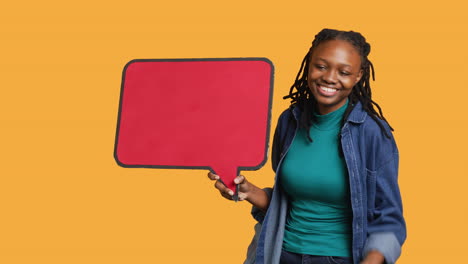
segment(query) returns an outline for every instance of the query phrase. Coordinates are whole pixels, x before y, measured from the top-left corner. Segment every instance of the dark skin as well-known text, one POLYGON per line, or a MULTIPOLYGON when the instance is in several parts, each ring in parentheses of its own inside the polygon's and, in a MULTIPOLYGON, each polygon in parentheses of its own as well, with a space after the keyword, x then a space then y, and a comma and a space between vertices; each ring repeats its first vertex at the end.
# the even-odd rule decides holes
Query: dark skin
MULTIPOLYGON (((318 112, 323 115, 335 111, 345 104, 348 97, 354 86, 362 78, 361 59, 359 52, 354 46, 346 41, 340 40, 331 40, 322 43, 315 47, 310 57, 310 64, 308 75, 308 85, 313 95, 317 101, 318 108, 318 112)), ((244 176, 241 175, 235 178, 234 182, 239 185, 239 200, 246 200, 254 206, 264 211, 268 209, 270 200, 265 191, 248 181, 244 176)), ((209 172, 208 177, 215 182, 215 188, 219 190, 221 195, 225 198, 231 200, 234 192, 219 181, 219 176, 209 172)), ((374 250, 369 252, 365 257, 361 264, 384 264, 384 256, 379 252, 374 250)))

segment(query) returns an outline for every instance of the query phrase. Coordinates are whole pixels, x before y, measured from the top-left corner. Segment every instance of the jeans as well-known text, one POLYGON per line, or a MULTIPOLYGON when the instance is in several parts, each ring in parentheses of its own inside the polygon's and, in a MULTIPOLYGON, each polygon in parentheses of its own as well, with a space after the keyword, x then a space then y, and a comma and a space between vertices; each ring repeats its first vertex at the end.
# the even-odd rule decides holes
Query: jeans
POLYGON ((294 253, 286 251, 283 248, 281 255, 280 264, 352 264, 352 258, 346 257, 323 256, 307 255, 294 253))

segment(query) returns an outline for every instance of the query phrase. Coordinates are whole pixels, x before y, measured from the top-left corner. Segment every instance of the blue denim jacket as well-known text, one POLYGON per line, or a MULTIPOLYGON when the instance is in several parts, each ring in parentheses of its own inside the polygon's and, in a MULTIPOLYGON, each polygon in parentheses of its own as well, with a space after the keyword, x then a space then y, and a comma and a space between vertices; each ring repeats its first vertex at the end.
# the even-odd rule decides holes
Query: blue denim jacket
MULTIPOLYGON (((381 121, 391 138, 386 136, 375 121, 363 110, 359 102, 352 111, 343 126, 341 132, 341 144, 348 169, 353 216, 352 227, 353 234, 352 241, 352 252, 354 263, 358 264, 370 250, 377 250, 384 255, 386 264, 395 263, 401 252, 401 247, 406 238, 406 227, 402 212, 402 203, 397 180, 398 172, 398 150, 388 125, 383 121, 381 121)), ((287 196, 278 183, 272 188, 265 189, 271 198, 270 204, 266 214, 254 207, 252 213, 259 223, 255 226, 256 234, 249 248, 246 263, 269 264, 279 263, 288 208, 287 196)), ((276 173, 282 162, 297 131, 300 112, 297 107, 292 106, 281 114, 279 119, 273 142, 272 155, 272 166, 276 173)), ((278 181, 278 172, 274 181, 278 181)))

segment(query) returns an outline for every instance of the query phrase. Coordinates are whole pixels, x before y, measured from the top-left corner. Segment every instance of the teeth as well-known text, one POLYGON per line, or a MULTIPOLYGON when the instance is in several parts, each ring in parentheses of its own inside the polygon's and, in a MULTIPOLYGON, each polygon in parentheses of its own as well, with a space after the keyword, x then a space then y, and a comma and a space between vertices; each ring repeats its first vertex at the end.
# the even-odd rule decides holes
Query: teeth
POLYGON ((334 92, 338 90, 334 88, 331 88, 320 86, 320 89, 324 90, 326 92, 334 92))

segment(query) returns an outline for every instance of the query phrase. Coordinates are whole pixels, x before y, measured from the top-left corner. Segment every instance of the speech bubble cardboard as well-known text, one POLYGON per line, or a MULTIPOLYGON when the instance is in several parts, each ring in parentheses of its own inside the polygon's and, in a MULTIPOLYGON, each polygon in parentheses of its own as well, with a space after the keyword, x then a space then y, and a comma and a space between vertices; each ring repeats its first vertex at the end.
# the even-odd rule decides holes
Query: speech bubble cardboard
POLYGON ((243 170, 257 170, 265 164, 267 156, 271 111, 274 69, 272 62, 265 58, 228 58, 226 59, 146 59, 132 60, 124 67, 122 81, 114 155, 116 161, 121 167, 134 168, 207 169, 219 175, 223 181, 231 190, 235 190, 234 178, 243 170))

